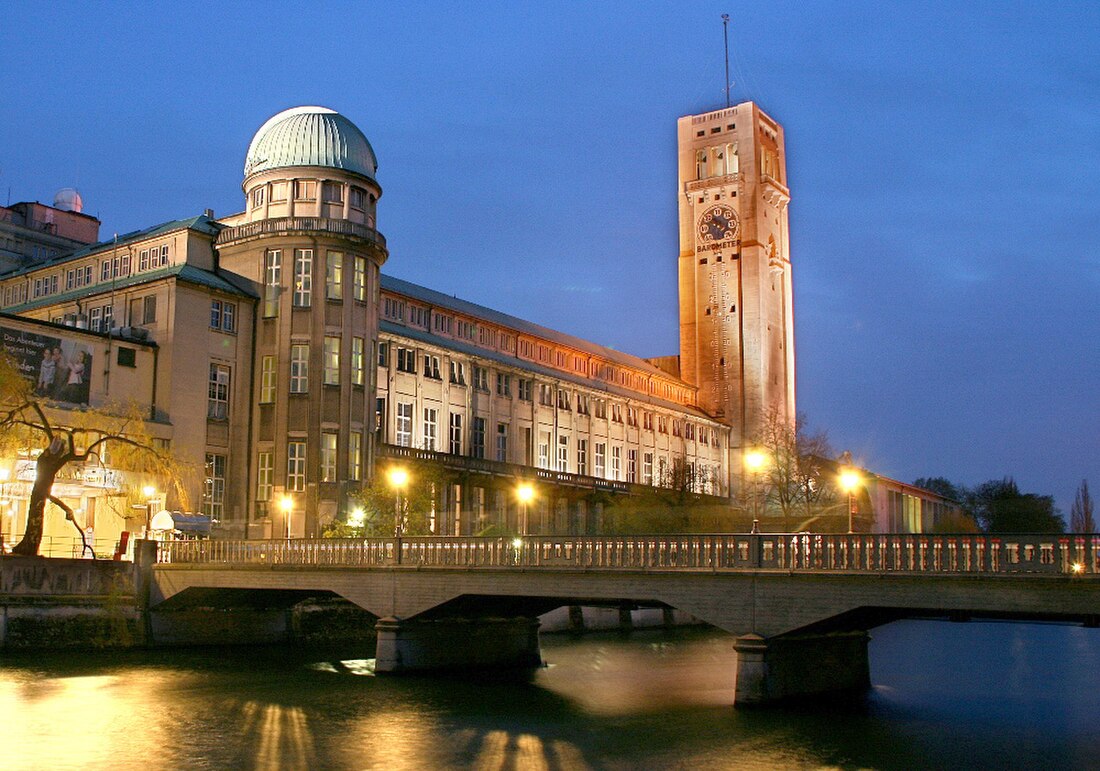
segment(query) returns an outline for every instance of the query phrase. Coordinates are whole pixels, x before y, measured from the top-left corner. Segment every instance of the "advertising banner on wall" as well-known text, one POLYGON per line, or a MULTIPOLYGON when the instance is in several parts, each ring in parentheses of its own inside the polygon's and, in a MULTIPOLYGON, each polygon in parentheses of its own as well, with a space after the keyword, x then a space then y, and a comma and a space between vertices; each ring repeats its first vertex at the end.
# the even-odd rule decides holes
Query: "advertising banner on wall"
POLYGON ((11 358, 21 373, 33 384, 35 394, 42 398, 82 405, 87 405, 89 400, 89 382, 91 374, 92 352, 88 346, 76 341, 0 326, 0 346, 11 358))

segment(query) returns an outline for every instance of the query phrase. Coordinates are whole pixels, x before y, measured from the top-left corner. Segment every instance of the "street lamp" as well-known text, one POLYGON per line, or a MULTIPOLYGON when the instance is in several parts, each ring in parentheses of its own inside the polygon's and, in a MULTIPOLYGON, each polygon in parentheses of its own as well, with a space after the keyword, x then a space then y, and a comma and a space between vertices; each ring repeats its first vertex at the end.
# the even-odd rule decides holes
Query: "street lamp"
POLYGON ((753 449, 746 452, 744 458, 744 466, 752 477, 754 487, 753 490, 753 518, 752 533, 759 533, 759 517, 758 500, 760 496, 759 484, 761 475, 767 458, 764 452, 757 449, 753 449))
POLYGON ((285 535, 287 541, 289 541, 291 536, 291 531, 290 522, 294 504, 292 496, 284 495, 279 500, 280 509, 283 511, 285 535))
POLYGON ((848 534, 853 533, 854 495, 855 490, 861 485, 862 481, 860 474, 854 469, 849 467, 845 467, 840 470, 839 479, 840 487, 847 493, 848 509, 848 534))
POLYGON ((528 483, 522 483, 516 487, 516 494, 517 498, 521 504, 522 510, 521 535, 526 536, 528 533, 528 509, 530 502, 535 498, 535 492, 533 486, 528 483))
POLYGON ((401 503, 401 495, 403 488, 407 485, 409 478, 408 472, 404 469, 399 467, 391 467, 387 473, 389 484, 395 491, 395 524, 396 558, 397 565, 402 563, 402 539, 404 519, 401 503))
POLYGON ((145 485, 142 490, 144 496, 146 500, 146 512, 145 535, 146 540, 150 537, 151 530, 152 510, 154 503, 154 497, 156 494, 156 488, 151 485, 145 485))

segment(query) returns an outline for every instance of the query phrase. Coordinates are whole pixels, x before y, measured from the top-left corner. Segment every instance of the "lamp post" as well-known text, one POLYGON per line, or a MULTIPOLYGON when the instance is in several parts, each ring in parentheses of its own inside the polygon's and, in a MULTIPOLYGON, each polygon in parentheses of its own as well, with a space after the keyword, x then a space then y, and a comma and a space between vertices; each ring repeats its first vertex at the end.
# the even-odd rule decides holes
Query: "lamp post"
POLYGON ((860 475, 855 469, 848 467, 843 467, 840 472, 839 477, 839 482, 842 490, 846 492, 847 496, 848 514, 848 534, 854 533, 853 525, 854 505, 854 492, 860 485, 862 481, 860 475))
POLYGON ((144 537, 149 540, 151 533, 152 510, 156 493, 156 488, 150 485, 145 485, 142 490, 144 496, 146 500, 146 515, 145 532, 144 537))
POLYGON ((753 508, 753 518, 752 533, 759 533, 759 517, 758 500, 760 496, 759 486, 760 480, 760 476, 766 462, 766 457, 765 453, 757 449, 747 451, 744 457, 744 465, 746 469, 751 475, 753 484, 753 492, 752 496, 753 508))
POLYGON ((525 536, 528 535, 528 512, 530 502, 534 499, 535 493, 533 486, 528 483, 521 483, 516 489, 516 495, 521 505, 522 520, 521 521, 521 535, 525 536))
POLYGON ((405 469, 398 467, 391 467, 387 473, 389 484, 395 489, 395 537, 396 561, 400 565, 402 561, 402 540, 404 520, 401 503, 401 492, 408 482, 409 476, 405 469))
POLYGON ((286 540, 289 542, 291 535, 291 518, 294 504, 292 496, 284 495, 280 499, 279 504, 284 516, 284 527, 286 540))

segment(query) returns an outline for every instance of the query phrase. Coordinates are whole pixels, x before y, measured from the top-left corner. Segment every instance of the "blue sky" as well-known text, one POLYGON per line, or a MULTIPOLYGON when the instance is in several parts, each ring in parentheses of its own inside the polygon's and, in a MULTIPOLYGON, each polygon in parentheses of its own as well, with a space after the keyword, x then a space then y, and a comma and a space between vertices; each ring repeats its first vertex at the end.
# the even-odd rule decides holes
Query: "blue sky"
POLYGON ((1011 473, 1025 490, 1053 494, 1065 511, 1081 478, 1100 486, 1100 179, 1100 5, 1092 3, 506 3, 292 4, 143 5, 9 2, 1 4, 0 61, 5 82, 0 137, 0 201, 49 200, 57 188, 77 184, 104 237, 210 209, 223 214, 240 210, 243 156, 253 133, 272 114, 296 104, 322 104, 348 115, 369 137, 380 159, 380 228, 390 243, 388 273, 638 355, 677 352, 675 118, 721 106, 724 100, 721 13, 730 13, 735 101, 753 99, 786 127, 800 411, 869 467, 904 480, 938 474, 968 484, 1011 473))

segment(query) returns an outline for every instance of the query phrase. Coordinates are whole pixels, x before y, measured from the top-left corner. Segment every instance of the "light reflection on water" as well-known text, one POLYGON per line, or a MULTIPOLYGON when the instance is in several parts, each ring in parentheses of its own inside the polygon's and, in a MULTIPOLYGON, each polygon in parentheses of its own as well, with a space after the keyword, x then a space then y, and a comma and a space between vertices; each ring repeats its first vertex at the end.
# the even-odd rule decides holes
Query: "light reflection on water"
POLYGON ((0 768, 37 769, 101 768, 388 769, 476 768, 480 769, 807 768, 834 767, 903 768, 1087 768, 1100 766, 1100 744, 1093 737, 1100 711, 1100 631, 1075 627, 907 622, 875 630, 871 649, 874 689, 866 700, 773 710, 732 710, 734 656, 730 637, 714 632, 637 633, 632 636, 544 637, 544 656, 551 665, 523 679, 374 677, 369 651, 305 651, 279 648, 8 656, 0 673, 0 768))

